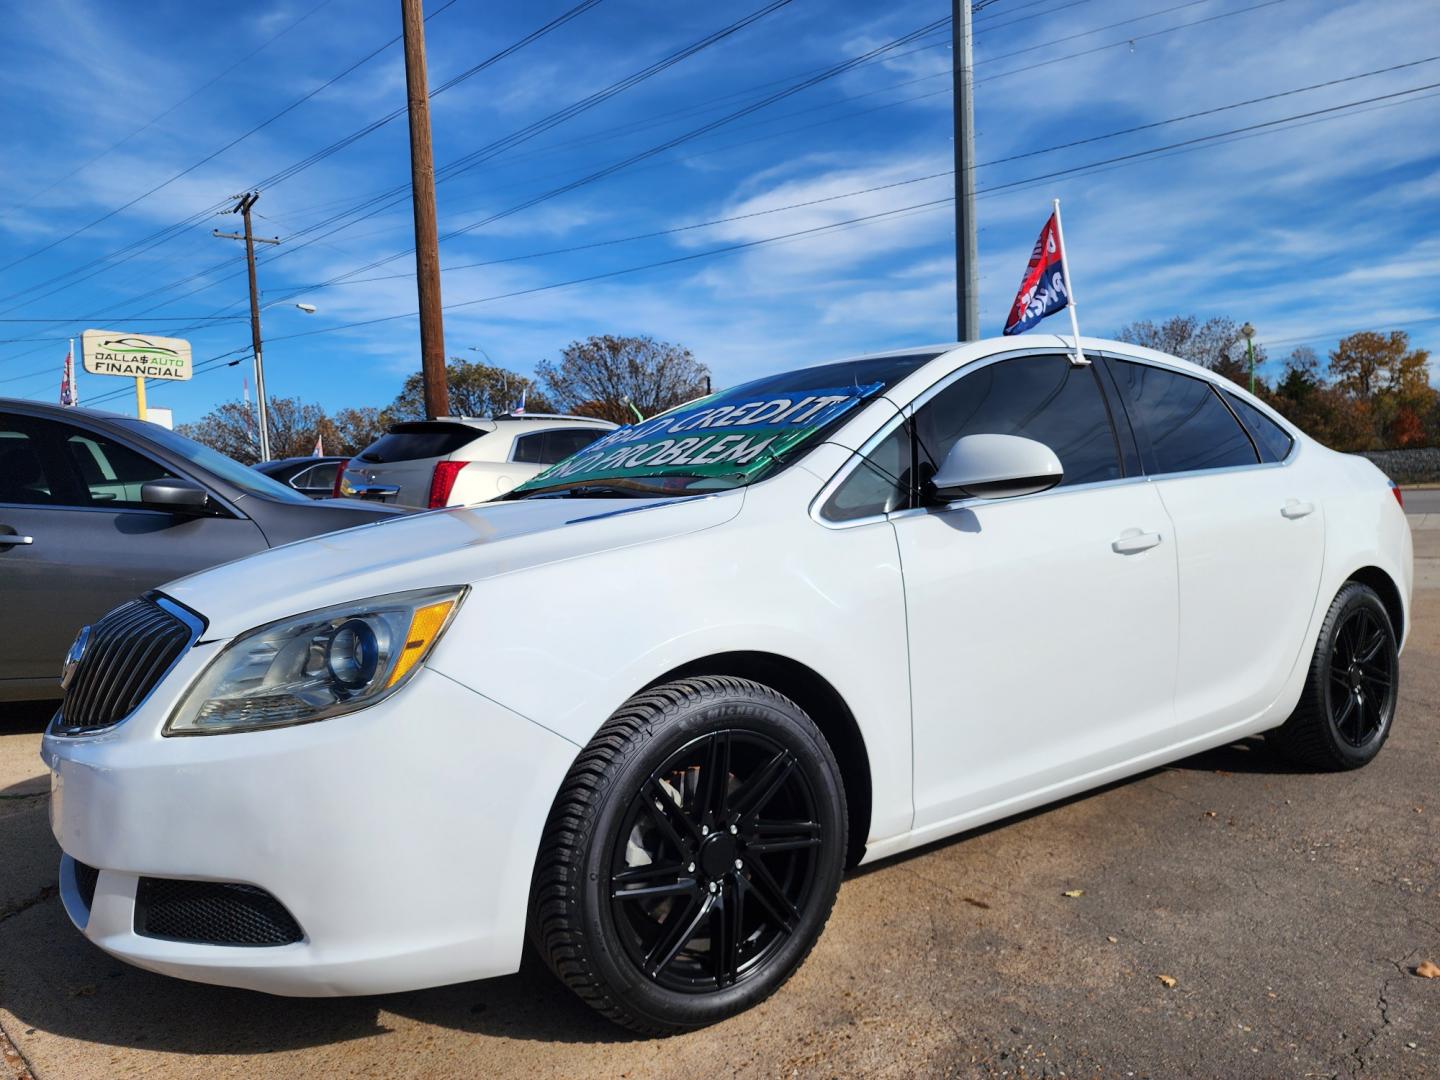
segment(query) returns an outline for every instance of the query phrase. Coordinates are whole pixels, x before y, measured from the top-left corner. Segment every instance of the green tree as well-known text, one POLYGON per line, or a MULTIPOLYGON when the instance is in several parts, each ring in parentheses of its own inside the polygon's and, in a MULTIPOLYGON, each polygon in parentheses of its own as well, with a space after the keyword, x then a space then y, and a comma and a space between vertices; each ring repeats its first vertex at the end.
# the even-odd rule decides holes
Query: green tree
POLYGON ((329 418, 324 444, 327 454, 354 456, 382 436, 394 420, 388 411, 369 406, 341 409, 329 418))
MULTIPOLYGON (((551 401, 540 392, 533 380, 502 367, 451 357, 446 362, 446 376, 450 399, 450 413, 455 416, 480 417, 503 415, 519 406, 523 396, 527 412, 554 412, 551 401)), ((400 393, 386 411, 393 421, 418 420, 426 418, 422 375, 417 371, 405 380, 400 393)))
POLYGON ((561 408, 623 424, 635 421, 633 408, 648 417, 707 393, 710 371, 686 348, 647 336, 621 337, 605 335, 573 342, 562 350, 558 364, 543 359, 535 371, 561 408))

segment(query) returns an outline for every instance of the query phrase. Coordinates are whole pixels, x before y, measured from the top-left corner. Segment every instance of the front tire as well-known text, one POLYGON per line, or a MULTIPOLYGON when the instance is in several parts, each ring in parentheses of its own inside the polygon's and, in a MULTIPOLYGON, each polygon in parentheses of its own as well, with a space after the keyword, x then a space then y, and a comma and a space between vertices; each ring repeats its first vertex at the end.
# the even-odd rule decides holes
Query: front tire
POLYGON ((1392 729, 1399 688, 1398 647, 1393 626, 1382 601, 1368 585, 1349 581, 1336 596, 1322 625, 1301 699, 1288 721, 1269 737, 1288 758, 1309 767, 1329 771, 1356 769, 1369 763, 1379 752, 1392 729))
POLYGON ((620 1025, 645 1034, 670 1034, 711 1024, 756 1004, 780 987, 808 955, 830 914, 840 881, 847 846, 845 797, 834 755, 813 721, 788 698, 760 684, 731 677, 694 677, 664 684, 635 696, 607 722, 577 759, 558 794, 543 836, 532 890, 530 928, 533 943, 556 975, 590 1005, 620 1025))

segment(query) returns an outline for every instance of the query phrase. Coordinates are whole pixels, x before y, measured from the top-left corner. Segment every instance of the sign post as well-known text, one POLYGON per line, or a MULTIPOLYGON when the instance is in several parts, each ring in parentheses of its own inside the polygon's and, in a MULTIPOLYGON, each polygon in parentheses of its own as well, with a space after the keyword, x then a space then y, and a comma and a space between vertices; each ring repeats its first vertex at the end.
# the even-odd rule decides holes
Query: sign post
POLYGON ((135 379, 137 415, 142 420, 147 419, 146 378, 186 381, 193 377, 191 344, 186 340, 92 329, 82 332, 83 369, 92 374, 131 377, 135 379))

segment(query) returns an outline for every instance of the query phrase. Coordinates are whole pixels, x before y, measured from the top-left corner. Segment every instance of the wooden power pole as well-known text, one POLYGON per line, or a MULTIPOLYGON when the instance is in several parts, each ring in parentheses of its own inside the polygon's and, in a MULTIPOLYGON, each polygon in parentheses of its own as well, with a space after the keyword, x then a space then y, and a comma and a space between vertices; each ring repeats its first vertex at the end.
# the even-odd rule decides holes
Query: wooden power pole
POLYGON ((279 238, 256 238, 252 232, 251 210, 260 195, 257 190, 238 197, 237 205, 229 212, 242 214, 244 234, 221 233, 218 229, 213 231, 215 237, 245 241, 248 273, 254 373, 258 403, 258 432, 260 461, 271 460, 267 410, 267 401, 263 367, 259 296, 254 249, 255 243, 280 244, 279 238))
POLYGON ((426 415, 431 418, 450 414, 446 379, 442 305, 440 280, 434 170, 429 112, 422 0, 401 0, 410 133, 417 283, 419 306, 421 363, 426 415))

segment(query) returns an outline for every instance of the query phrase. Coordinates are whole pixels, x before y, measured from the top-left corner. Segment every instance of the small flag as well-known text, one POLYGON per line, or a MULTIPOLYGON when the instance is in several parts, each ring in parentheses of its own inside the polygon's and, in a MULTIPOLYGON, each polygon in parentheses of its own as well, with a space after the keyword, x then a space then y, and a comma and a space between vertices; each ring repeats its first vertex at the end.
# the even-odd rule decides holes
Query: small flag
POLYGON ((63 364, 59 403, 63 406, 70 407, 78 406, 78 389, 76 385, 73 361, 73 339, 63 364))
POLYGON ((1057 215, 1052 213, 1036 242, 1018 292, 1002 332, 1006 335, 1018 334, 1030 329, 1047 316, 1059 311, 1070 303, 1070 293, 1063 265, 1063 251, 1057 215))
POLYGON ((515 416, 524 415, 526 406, 526 388, 522 387, 522 392, 518 406, 511 411, 510 415, 515 416))
POLYGON ((247 376, 242 379, 243 393, 243 397, 244 403, 248 406, 250 403, 250 393, 247 376))
POLYGON ((323 439, 323 434, 317 434, 317 439, 311 456, 322 457, 324 456, 323 439))

